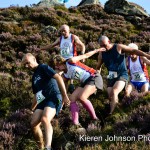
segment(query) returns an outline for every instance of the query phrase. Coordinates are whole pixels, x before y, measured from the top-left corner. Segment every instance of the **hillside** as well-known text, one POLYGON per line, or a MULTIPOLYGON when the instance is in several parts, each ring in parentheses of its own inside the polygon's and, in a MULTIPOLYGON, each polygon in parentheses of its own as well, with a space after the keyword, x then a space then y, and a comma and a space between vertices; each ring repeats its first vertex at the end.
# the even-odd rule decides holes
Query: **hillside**
MULTIPOLYGON (((33 96, 31 88, 31 75, 32 73, 23 68, 21 64, 21 59, 24 53, 30 52, 36 55, 39 62, 49 63, 49 52, 39 50, 39 47, 54 42, 59 35, 57 31, 62 24, 67 24, 71 27, 71 32, 79 36, 82 41, 86 44, 90 41, 94 42, 95 47, 99 47, 97 43, 99 36, 103 34, 108 36, 112 42, 128 44, 133 41, 137 43, 142 50, 146 52, 150 51, 150 17, 143 17, 140 21, 135 19, 130 22, 124 18, 124 16, 106 13, 102 7, 98 5, 87 5, 76 8, 74 7, 68 9, 63 6, 58 6, 53 8, 31 7, 13 7, 2 9, 0 9, 0 82, 1 86, 0 91, 0 149, 11 150, 33 150, 37 149, 33 136, 31 132, 29 123, 31 114, 29 110, 33 96)), ((67 107, 53 123, 55 125, 54 134, 53 147, 57 150, 61 149, 63 147, 65 150, 70 149, 98 150, 102 149, 119 150, 131 149, 135 150, 140 149, 149 150, 149 141, 137 140, 138 135, 148 136, 150 132, 150 108, 149 103, 150 99, 149 95, 145 97, 139 96, 133 93, 131 99, 124 100, 121 106, 116 109, 113 115, 102 121, 106 125, 98 130, 91 129, 88 134, 90 136, 102 136, 113 135, 135 137, 137 141, 121 142, 115 142, 117 141, 108 142, 104 141, 100 142, 84 142, 78 141, 78 135, 68 129, 67 127, 71 126, 68 107, 67 107)), ((90 97, 98 115, 102 119, 105 115, 108 101, 106 91, 90 97)), ((81 124, 86 127, 89 120, 89 117, 83 109, 81 112, 81 124)), ((85 62, 94 68, 95 67, 97 56, 95 56, 85 62)), ((102 71, 102 75, 105 81, 106 72, 105 67, 102 71)), ((123 91, 120 96, 120 99, 123 99, 123 91)))

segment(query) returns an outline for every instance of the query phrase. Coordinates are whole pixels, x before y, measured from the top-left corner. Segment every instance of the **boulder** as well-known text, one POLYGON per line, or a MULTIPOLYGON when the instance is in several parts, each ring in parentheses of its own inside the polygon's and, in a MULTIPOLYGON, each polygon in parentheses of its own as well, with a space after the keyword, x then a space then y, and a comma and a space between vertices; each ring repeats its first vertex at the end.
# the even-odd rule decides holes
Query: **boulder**
POLYGON ((100 0, 83 0, 77 5, 80 6, 81 6, 89 4, 100 4, 100 5, 102 4, 98 1, 100 0))
POLYGON ((122 15, 127 16, 136 16, 143 17, 141 16, 149 17, 148 13, 141 7, 136 4, 128 2, 127 0, 109 0, 105 3, 104 10, 109 13, 113 13, 122 15))
POLYGON ((52 33, 56 33, 57 31, 56 27, 48 25, 48 26, 43 27, 43 30, 42 28, 41 33, 46 33, 47 34, 52 33))
POLYGON ((63 6, 65 5, 61 3, 57 0, 41 0, 37 5, 37 6, 44 7, 49 7, 60 6, 58 5, 63 6))

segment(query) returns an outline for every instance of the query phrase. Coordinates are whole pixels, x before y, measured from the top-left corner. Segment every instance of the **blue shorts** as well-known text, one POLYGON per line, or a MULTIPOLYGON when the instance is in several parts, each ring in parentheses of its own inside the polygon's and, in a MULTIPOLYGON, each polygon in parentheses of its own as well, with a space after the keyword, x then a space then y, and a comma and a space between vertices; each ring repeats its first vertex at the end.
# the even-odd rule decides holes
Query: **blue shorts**
POLYGON ((43 100, 42 102, 37 105, 36 109, 39 109, 44 110, 45 107, 49 107, 57 109, 56 110, 56 115, 58 115, 58 113, 59 113, 62 106, 62 96, 59 94, 58 94, 54 97, 52 97, 48 99, 43 100))
POLYGON ((141 91, 142 86, 147 83, 149 83, 147 81, 143 82, 136 82, 130 81, 135 88, 136 90, 141 91))

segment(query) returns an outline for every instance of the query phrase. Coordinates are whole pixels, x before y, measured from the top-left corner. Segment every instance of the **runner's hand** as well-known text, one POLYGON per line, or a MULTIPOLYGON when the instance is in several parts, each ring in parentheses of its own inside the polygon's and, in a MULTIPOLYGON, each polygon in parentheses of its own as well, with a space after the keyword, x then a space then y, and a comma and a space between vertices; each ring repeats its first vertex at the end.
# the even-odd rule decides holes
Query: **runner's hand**
POLYGON ((106 51, 106 49, 104 48, 95 49, 99 52, 106 51))
POLYGON ((66 106, 70 106, 70 101, 68 97, 69 96, 64 96, 63 98, 63 102, 66 106))

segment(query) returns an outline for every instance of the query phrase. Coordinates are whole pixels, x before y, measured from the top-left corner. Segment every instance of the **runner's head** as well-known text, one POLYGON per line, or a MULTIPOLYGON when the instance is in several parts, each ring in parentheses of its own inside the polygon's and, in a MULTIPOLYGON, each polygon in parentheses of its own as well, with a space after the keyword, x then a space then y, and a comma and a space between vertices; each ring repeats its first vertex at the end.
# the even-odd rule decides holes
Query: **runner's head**
POLYGON ((67 67, 65 67, 66 65, 65 64, 66 60, 60 55, 53 55, 52 58, 52 64, 53 62, 52 66, 53 65, 55 69, 62 71, 65 71, 63 70, 67 67))
POLYGON ((99 43, 101 47, 104 47, 107 51, 110 47, 110 41, 108 37, 106 36, 101 36, 99 39, 99 43))
POLYGON ((33 69, 38 66, 38 64, 36 60, 35 56, 34 56, 30 53, 28 53, 24 55, 22 59, 22 64, 27 68, 33 69))
POLYGON ((70 33, 70 30, 68 25, 65 24, 61 26, 60 28, 61 36, 62 34, 65 38, 69 38, 68 37, 70 33))
POLYGON ((131 48, 138 50, 138 46, 134 43, 130 43, 128 46, 131 48))
MULTIPOLYGON (((128 46, 133 49, 134 49, 138 50, 138 46, 134 43, 130 43, 128 46)), ((130 55, 130 56, 132 60, 136 60, 137 59, 137 55, 134 54, 130 55)))

